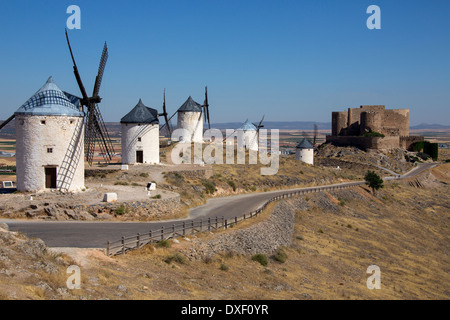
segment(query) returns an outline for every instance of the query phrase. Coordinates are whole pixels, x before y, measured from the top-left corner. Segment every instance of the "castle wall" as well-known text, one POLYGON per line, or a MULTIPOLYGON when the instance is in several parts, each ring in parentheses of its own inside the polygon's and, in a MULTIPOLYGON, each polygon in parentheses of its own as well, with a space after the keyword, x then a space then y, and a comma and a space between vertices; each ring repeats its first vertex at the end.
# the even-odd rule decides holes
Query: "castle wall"
POLYGON ((384 134, 389 135, 409 136, 409 127, 410 123, 409 118, 409 109, 393 109, 391 110, 386 110, 382 119, 383 125, 384 134))
POLYGON ((16 154, 17 190, 25 192, 34 192, 46 189, 45 186, 45 167, 55 167, 57 174, 57 189, 65 191, 79 191, 84 188, 84 117, 47 116, 21 115, 16 117, 15 125, 17 137, 16 138, 16 154))
POLYGON ((365 111, 361 113, 360 134, 361 135, 362 135, 367 132, 373 131, 374 132, 381 132, 382 130, 382 115, 380 112, 374 111, 365 111))
POLYGON ((359 135, 361 131, 361 117, 362 113, 367 112, 375 112, 382 113, 386 110, 384 105, 364 105, 359 108, 349 108, 348 111, 347 135, 353 136, 354 135, 359 135))
POLYGON ((348 121, 348 113, 346 112, 333 112, 332 115, 332 134, 333 136, 344 135, 346 134, 346 129, 348 121))
POLYGON ((422 136, 401 136, 400 139, 400 147, 407 150, 412 151, 413 151, 413 149, 412 147, 414 143, 424 141, 424 137, 422 136))
POLYGON ((397 136, 380 138, 382 137, 373 137, 351 136, 326 136, 326 142, 334 145, 341 146, 354 146, 364 150, 372 149, 381 150, 386 150, 386 151, 400 147, 400 137, 397 136))

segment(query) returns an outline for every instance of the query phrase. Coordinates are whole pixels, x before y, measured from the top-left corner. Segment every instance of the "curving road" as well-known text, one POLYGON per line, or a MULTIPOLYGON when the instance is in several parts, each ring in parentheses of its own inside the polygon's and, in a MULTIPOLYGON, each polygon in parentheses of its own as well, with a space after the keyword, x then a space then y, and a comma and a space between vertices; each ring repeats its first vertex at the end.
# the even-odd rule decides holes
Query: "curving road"
MULTIPOLYGON (((105 248, 107 240, 118 240, 123 236, 128 236, 140 233, 146 233, 150 230, 160 229, 163 225, 166 228, 171 227, 176 222, 191 221, 196 219, 222 217, 226 219, 233 218, 254 211, 260 207, 268 200, 276 196, 286 194, 295 191, 317 191, 324 187, 337 186, 355 186, 365 184, 365 182, 349 182, 339 184, 317 187, 298 188, 276 191, 240 195, 210 199, 206 204, 192 209, 188 218, 158 222, 69 222, 37 221, 11 220, 0 220, 8 225, 11 231, 19 231, 32 238, 40 238, 50 247, 105 248)), ((424 164, 415 168, 399 178, 397 177, 388 177, 384 180, 401 179, 407 179, 418 175, 424 171, 436 166, 438 164, 424 164)))

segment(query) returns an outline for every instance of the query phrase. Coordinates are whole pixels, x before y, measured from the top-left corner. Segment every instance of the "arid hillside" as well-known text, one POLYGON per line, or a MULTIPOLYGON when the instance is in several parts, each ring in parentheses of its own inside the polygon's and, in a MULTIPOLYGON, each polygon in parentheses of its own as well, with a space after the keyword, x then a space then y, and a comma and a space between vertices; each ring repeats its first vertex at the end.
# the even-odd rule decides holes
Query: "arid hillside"
POLYGON ((2 299, 263 299, 450 299, 449 255, 449 232, 450 204, 448 199, 450 178, 450 163, 433 169, 417 178, 421 187, 415 182, 390 182, 374 196, 367 187, 306 195, 276 203, 257 219, 214 234, 206 233, 187 239, 150 246, 123 256, 107 258, 98 250, 73 249, 50 250, 37 240, 30 240, 21 235, 0 229, 0 290, 2 299), (81 289, 69 290, 66 286, 66 269, 71 263, 81 267, 81 289), (365 284, 369 275, 365 272, 370 264, 379 266, 381 273, 381 290, 369 290, 365 284), (289 239, 283 238, 283 246, 277 249, 260 243, 276 239, 277 231, 293 230, 289 239), (243 252, 244 243, 261 251, 259 256, 243 252), (285 224, 289 219, 272 220, 273 216, 294 216, 294 224, 285 224), (204 254, 207 247, 210 254, 204 254), (266 228, 273 221, 272 227, 266 228))

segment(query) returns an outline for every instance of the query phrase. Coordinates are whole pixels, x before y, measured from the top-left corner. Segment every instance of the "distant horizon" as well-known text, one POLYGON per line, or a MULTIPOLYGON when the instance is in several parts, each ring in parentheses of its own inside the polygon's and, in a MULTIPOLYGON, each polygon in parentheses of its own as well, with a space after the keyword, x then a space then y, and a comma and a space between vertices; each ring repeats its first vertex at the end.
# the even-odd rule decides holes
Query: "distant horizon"
POLYGON ((311 121, 330 122, 332 111, 368 105, 384 105, 389 109, 410 109, 410 124, 437 123, 450 118, 450 25, 447 21, 450 4, 449 0, 414 0, 406 2, 397 0, 345 0, 337 1, 287 0, 282 2, 270 0, 223 1, 197 0, 140 1, 134 0, 123 2, 76 0, 54 0, 44 1, 20 0, 2 3, 0 15, 0 42, 7 45, 0 53, 1 66, 0 91, 2 98, 1 118, 7 119, 41 87, 50 75, 61 89, 74 95, 81 96, 73 71, 73 65, 65 38, 66 27, 82 80, 87 92, 92 92, 103 47, 106 40, 109 55, 100 91, 101 102, 99 106, 105 121, 118 121, 134 107, 139 100, 162 113, 163 93, 166 89, 167 111, 173 114, 189 96, 201 104, 204 100, 204 89, 207 85, 212 123, 259 121, 263 114, 268 121, 316 119, 311 121), (370 15, 366 11, 373 3, 380 7, 382 29, 370 29, 367 25, 370 15), (80 7, 81 29, 68 29, 68 7, 75 4, 80 7))
MULTIPOLYGON (((329 125, 331 131, 331 121, 323 121, 305 120, 285 121, 281 120, 279 121, 264 121, 264 123, 307 123, 316 124, 329 125)), ((449 124, 437 123, 429 123, 424 122, 420 123, 410 124, 410 129, 411 127, 428 126, 437 126, 448 127, 450 130, 450 122, 449 124)), ((225 121, 221 122, 211 122, 211 126, 215 125, 232 124, 241 124, 245 122, 243 121, 225 121)), ((116 121, 105 121, 105 123, 120 123, 120 120, 116 121)), ((160 124, 164 124, 164 120, 162 117, 160 120, 160 124)), ((258 123, 260 121, 252 121, 250 118, 249 120, 254 123, 258 123)), ((0 119, 0 123, 1 123, 7 119, 0 119)))

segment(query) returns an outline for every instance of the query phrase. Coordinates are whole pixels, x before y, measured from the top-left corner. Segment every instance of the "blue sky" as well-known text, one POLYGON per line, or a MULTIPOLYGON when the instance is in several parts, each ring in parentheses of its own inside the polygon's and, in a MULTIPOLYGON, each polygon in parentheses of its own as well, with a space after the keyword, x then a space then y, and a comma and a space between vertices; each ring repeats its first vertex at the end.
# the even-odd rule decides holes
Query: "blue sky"
POLYGON ((100 106, 106 121, 119 121, 141 98, 146 105, 161 110, 163 91, 165 87, 169 113, 173 113, 190 95, 198 102, 203 103, 204 86, 208 86, 212 122, 242 122, 248 118, 256 123, 265 113, 267 121, 331 121, 331 111, 368 104, 383 104, 390 108, 411 108, 411 124, 426 123, 450 124, 450 25, 448 21, 450 1, 354 0, 265 0, 103 1, 19 1, 2 2, 0 9, 0 119, 6 119, 52 76, 61 89, 79 95, 64 34, 68 6, 74 4, 81 8, 81 30, 68 30, 79 71, 89 94, 92 90, 104 41, 109 45, 109 57, 100 94, 104 98, 100 106), (366 8, 373 3, 381 8, 381 30, 368 30, 366 8))

